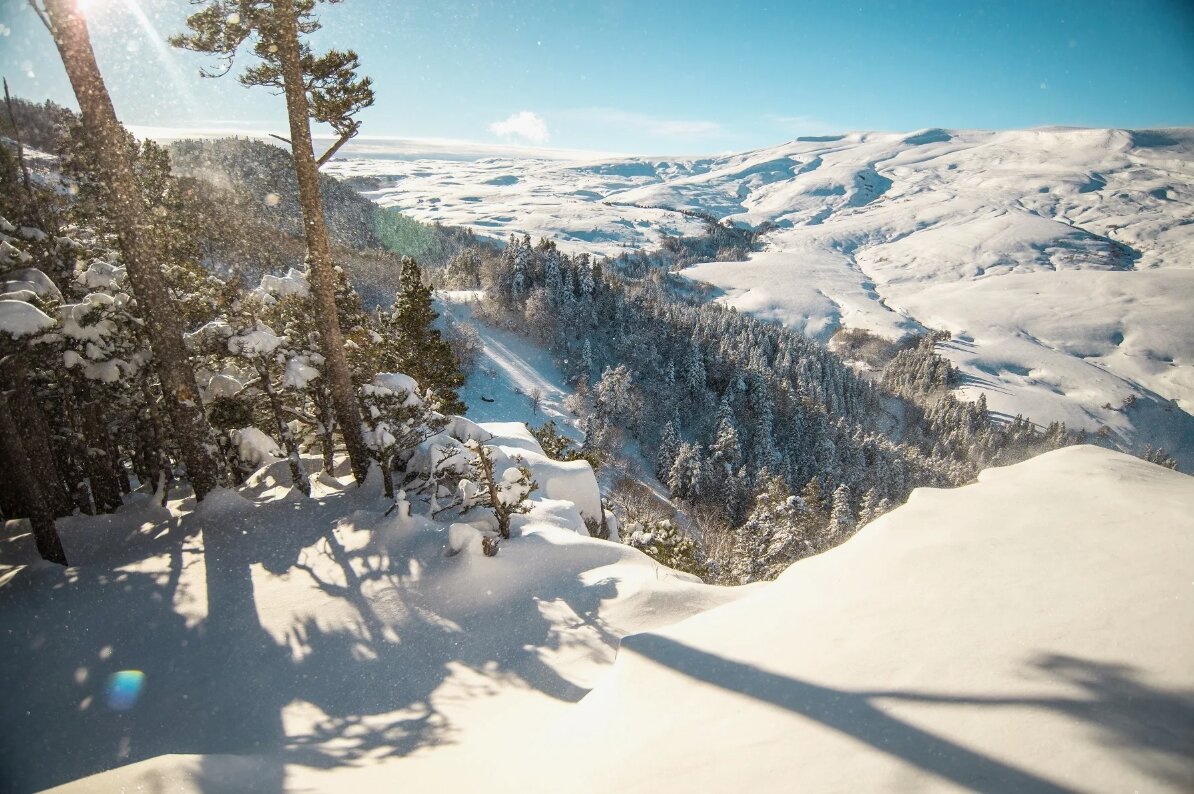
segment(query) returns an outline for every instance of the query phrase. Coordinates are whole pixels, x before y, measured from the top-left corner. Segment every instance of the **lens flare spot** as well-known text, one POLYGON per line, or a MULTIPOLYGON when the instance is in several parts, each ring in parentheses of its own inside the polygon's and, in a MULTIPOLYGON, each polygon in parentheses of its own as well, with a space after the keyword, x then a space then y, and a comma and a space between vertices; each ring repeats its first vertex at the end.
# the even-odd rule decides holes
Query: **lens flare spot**
POLYGON ((110 676, 107 683, 105 695, 107 704, 110 709, 118 712, 129 711, 135 706, 142 693, 146 676, 141 670, 122 670, 110 676))

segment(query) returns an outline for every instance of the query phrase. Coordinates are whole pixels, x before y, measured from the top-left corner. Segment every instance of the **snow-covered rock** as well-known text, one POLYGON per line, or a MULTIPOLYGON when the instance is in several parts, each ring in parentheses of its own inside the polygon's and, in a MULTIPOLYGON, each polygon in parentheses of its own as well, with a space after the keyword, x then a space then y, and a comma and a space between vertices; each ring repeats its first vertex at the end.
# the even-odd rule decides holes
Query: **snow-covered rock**
POLYGON ((292 268, 283 276, 277 276, 270 274, 263 275, 259 287, 250 293, 267 303, 273 303, 274 299, 290 295, 305 297, 310 293, 310 286, 305 272, 292 268))
POLYGON ((258 428, 251 426, 232 431, 233 440, 236 446, 237 453, 242 460, 255 467, 269 465, 285 457, 276 441, 258 428))

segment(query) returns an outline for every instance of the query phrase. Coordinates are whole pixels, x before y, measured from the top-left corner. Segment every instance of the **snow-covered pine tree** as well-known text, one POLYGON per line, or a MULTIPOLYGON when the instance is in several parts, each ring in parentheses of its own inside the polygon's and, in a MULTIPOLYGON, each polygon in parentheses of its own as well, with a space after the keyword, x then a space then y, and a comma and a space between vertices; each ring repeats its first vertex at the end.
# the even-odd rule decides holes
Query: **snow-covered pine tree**
POLYGON ((656 448, 655 467, 655 475, 661 481, 666 482, 677 457, 681 441, 674 421, 670 420, 664 425, 656 448))
POLYGON ((396 373, 380 373, 361 389, 364 422, 369 431, 365 433, 366 442, 382 472, 385 497, 395 499, 393 476, 396 459, 444 427, 445 421, 442 415, 430 410, 421 398, 419 384, 408 375, 396 373))
POLYGON ((302 389, 315 377, 311 373, 302 373, 301 382, 295 380, 297 368, 290 363, 295 356, 288 337, 278 334, 264 322, 266 306, 261 293, 232 290, 220 318, 207 324, 190 336, 191 343, 198 354, 210 356, 214 370, 229 368, 243 372, 241 395, 255 395, 267 414, 271 433, 284 449, 289 466, 293 485, 305 495, 310 495, 310 484, 297 439, 289 422, 294 413, 293 392, 302 389))
POLYGON ((809 524, 801 518, 805 511, 801 501, 792 495, 781 477, 768 474, 762 481, 753 509, 737 531, 733 561, 733 571, 741 583, 772 579, 797 560, 812 553, 815 549, 806 532, 809 524))
POLYGON ((845 539, 854 531, 856 524, 849 488, 845 484, 841 484, 835 490, 832 496, 832 504, 827 531, 828 536, 832 542, 839 542, 845 539))
POLYGON ((492 511, 497 522, 499 536, 503 539, 510 538, 510 521, 513 516, 528 512, 530 508, 528 496, 538 488, 528 467, 517 459, 500 473, 496 471, 495 454, 498 449, 475 441, 469 441, 466 445, 473 453, 470 465, 473 480, 479 487, 474 489, 465 487, 461 491, 474 494, 470 503, 463 505, 465 510, 475 507, 486 507, 492 511))
POLYGON ((309 35, 319 28, 312 0, 247 0, 236 4, 234 13, 223 0, 200 0, 201 9, 187 18, 190 33, 170 39, 175 46, 220 56, 229 68, 239 49, 251 40, 259 63, 240 76, 242 84, 280 89, 285 95, 290 129, 290 141, 303 218, 312 291, 315 302, 320 344, 335 412, 357 482, 363 481, 369 468, 369 454, 364 444, 356 396, 336 307, 336 281, 320 191, 318 169, 338 148, 360 130, 356 114, 374 102, 370 79, 357 77, 358 59, 355 52, 332 50, 317 58, 299 35, 309 35), (328 123, 341 135, 337 142, 317 160, 313 152, 310 120, 328 123))

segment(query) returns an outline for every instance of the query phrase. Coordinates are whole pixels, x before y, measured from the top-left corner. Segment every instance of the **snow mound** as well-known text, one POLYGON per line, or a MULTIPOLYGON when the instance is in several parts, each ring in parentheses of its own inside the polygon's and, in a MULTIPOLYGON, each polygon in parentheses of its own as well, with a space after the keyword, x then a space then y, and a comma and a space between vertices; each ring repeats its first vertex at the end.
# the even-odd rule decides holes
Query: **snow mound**
POLYGON ((600 492, 593 469, 587 461, 557 461, 547 456, 524 424, 515 422, 493 422, 480 425, 493 437, 488 443, 494 445, 502 454, 494 463, 509 466, 520 459, 529 468, 543 498, 568 501, 574 504, 583 518, 600 522, 602 517, 600 492))
POLYGON ((918 489, 908 504, 880 519, 837 550, 800 562, 749 597, 655 632, 625 638, 613 672, 552 734, 568 738, 536 747, 536 756, 556 759, 544 776, 568 774, 575 791, 876 791, 895 790, 1066 791, 1188 791, 1194 783, 1194 599, 1189 598, 1191 562, 1194 558, 1194 479, 1115 452, 1084 446, 1055 451, 1016 466, 984 472, 977 484, 949 491, 918 489))
POLYGON ((309 499, 262 481, 269 469, 261 469, 244 488, 213 490, 197 508, 188 493, 163 508, 142 495, 112 515, 59 519, 59 530, 73 567, 66 569, 19 557, 16 543, 0 543, 0 674, 5 683, 0 724, 15 741, 0 741, 4 791, 32 791, 63 783, 72 791, 290 791, 435 790, 475 768, 475 755, 495 747, 494 735, 527 736, 575 705, 612 665, 620 637, 663 625, 737 598, 741 591, 709 586, 667 570, 633 548, 589 537, 573 502, 534 497, 531 512, 517 517, 496 558, 482 556, 479 538, 492 528, 481 509, 452 524, 430 521, 424 501, 415 496, 390 513, 376 476, 361 485, 325 477, 309 499), (143 685, 130 709, 117 712, 109 693, 120 676, 143 685), (53 765, 29 747, 53 754, 53 765))
POLYGON ((16 339, 38 334, 54 326, 55 321, 35 306, 22 300, 4 299, 0 301, 0 331, 16 339))

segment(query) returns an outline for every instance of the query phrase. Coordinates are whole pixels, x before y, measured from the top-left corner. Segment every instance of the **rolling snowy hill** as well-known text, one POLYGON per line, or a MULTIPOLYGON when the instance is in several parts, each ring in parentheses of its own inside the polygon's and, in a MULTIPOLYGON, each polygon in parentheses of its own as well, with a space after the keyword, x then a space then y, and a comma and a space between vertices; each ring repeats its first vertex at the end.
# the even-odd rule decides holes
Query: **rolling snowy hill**
POLYGON ((501 158, 470 160, 343 160, 330 166, 338 175, 376 176, 381 187, 365 194, 382 204, 397 206, 418 219, 461 224, 500 238, 516 231, 555 238, 564 248, 614 254, 626 247, 654 245, 663 234, 696 233, 701 222, 672 210, 697 211, 756 226, 768 220, 779 227, 764 238, 765 249, 745 263, 707 263, 684 273, 719 288, 723 301, 827 340, 842 326, 867 329, 888 337, 927 327, 951 331, 955 340, 942 351, 961 368, 968 397, 984 392, 993 411, 1111 433, 1128 444, 1164 446, 1187 468, 1194 466, 1194 212, 1194 133, 1187 129, 1144 131, 1051 128, 1002 132, 924 130, 909 134, 857 134, 799 139, 780 146, 726 157, 678 160, 637 158, 588 162, 501 158))

